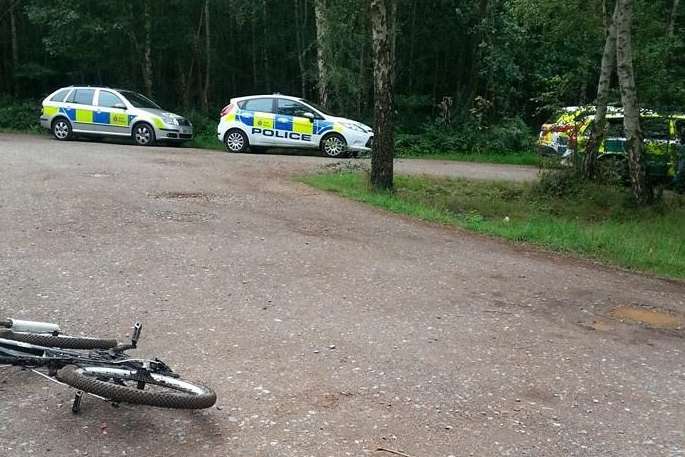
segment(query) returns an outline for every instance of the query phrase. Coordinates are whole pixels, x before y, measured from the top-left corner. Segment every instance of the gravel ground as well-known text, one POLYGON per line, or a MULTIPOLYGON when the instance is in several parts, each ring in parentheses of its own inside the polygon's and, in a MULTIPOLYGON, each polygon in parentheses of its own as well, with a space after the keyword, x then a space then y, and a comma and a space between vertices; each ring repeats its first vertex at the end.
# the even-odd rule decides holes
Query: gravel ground
MULTIPOLYGON (((27 371, 0 367, 0 455, 69 456, 393 456, 379 447, 413 456, 681 456, 685 454, 685 332, 624 323, 612 317, 611 309, 625 305, 647 305, 669 309, 674 317, 685 311, 685 285, 559 257, 455 230, 402 218, 293 183, 288 176, 332 162, 321 158, 266 155, 230 155, 200 150, 77 142, 61 143, 37 136, 0 135, 0 316, 55 321, 71 332, 125 338, 133 321, 141 320, 145 326, 138 356, 159 356, 187 378, 202 380, 215 388, 219 397, 216 409, 193 412, 126 406, 116 408, 89 397, 78 417, 69 412, 73 392, 27 371)), ((457 169, 504 176, 521 167, 449 164, 457 169)), ((419 172, 444 165, 418 163, 419 172)))

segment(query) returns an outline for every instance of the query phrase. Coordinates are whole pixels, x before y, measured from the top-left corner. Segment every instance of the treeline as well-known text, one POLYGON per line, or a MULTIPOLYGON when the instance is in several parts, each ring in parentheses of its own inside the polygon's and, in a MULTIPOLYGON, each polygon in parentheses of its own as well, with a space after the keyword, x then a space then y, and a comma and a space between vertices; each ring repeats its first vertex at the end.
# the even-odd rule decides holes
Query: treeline
MULTIPOLYGON (((41 97, 61 85, 86 84, 131 88, 149 94, 166 107, 207 111, 212 117, 232 96, 276 92, 297 95, 322 102, 337 113, 369 120, 372 112, 373 86, 369 0, 109 0, 105 2, 86 0, 0 0, 0 93, 20 99, 41 97)), ((468 124, 471 131, 507 123, 514 126, 539 124, 557 106, 591 103, 595 97, 602 51, 613 4, 610 0, 396 0, 390 14, 392 52, 397 66, 394 77, 399 126, 408 131, 430 128, 432 122, 468 124)), ((636 0, 634 24, 634 56, 640 104, 664 111, 685 111, 685 6, 678 0, 636 0)), ((619 101, 615 80, 610 101, 619 101)))

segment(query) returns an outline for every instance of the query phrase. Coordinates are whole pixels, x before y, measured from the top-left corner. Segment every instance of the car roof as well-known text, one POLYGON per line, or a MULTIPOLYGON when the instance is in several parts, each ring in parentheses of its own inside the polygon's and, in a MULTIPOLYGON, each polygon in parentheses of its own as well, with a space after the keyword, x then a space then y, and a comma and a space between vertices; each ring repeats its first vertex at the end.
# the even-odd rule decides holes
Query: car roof
POLYGON ((231 99, 231 103, 240 102, 246 100, 262 98, 275 98, 275 97, 297 101, 302 101, 304 100, 300 97, 291 96, 278 93, 269 94, 255 95, 236 97, 231 99))

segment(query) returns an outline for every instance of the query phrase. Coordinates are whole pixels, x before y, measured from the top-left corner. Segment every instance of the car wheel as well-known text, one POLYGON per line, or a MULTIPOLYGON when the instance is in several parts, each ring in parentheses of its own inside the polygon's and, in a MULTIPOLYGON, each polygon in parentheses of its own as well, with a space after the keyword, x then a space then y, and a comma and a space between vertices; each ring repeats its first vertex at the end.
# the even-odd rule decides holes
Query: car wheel
POLYGON ((227 132, 224 137, 224 146, 228 152, 237 153, 241 153, 246 151, 249 146, 249 142, 247 137, 243 131, 236 129, 232 129, 227 132))
POLYGON ((145 123, 139 123, 134 126, 133 134, 133 138, 136 144, 143 146, 149 146, 155 143, 155 135, 154 130, 149 124, 145 123))
POLYGON ((70 123, 64 118, 59 118, 53 122, 52 127, 52 133, 55 138, 60 141, 64 141, 70 139, 72 136, 72 129, 70 123))
POLYGON ((347 152, 347 144, 343 136, 339 134, 332 134, 323 138, 321 145, 321 150, 324 155, 333 158, 337 158, 344 157, 347 152))

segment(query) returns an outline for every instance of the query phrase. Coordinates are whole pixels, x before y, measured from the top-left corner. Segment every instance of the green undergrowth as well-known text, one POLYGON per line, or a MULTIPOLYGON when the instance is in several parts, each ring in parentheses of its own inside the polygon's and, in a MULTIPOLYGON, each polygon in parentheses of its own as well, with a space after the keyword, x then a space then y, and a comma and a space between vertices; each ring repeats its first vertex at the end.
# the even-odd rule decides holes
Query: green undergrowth
POLYGON ((370 192, 367 176, 362 172, 339 172, 306 176, 299 179, 312 186, 397 213, 411 216, 423 220, 458 226, 476 232, 499 237, 516 242, 523 242, 559 252, 569 253, 630 269, 676 278, 685 278, 685 198, 670 194, 658 205, 646 208, 636 208, 624 189, 620 187, 574 183, 549 175, 534 183, 521 183, 428 177, 396 176, 394 192, 378 193, 370 192))

